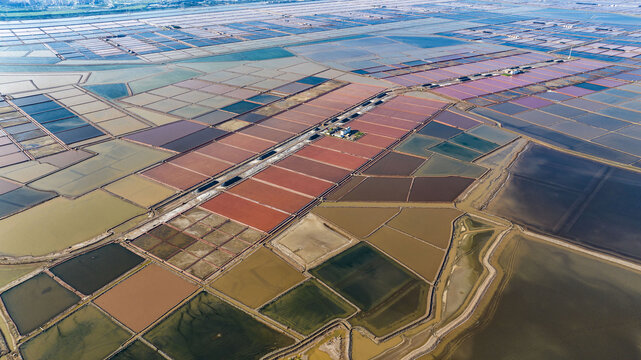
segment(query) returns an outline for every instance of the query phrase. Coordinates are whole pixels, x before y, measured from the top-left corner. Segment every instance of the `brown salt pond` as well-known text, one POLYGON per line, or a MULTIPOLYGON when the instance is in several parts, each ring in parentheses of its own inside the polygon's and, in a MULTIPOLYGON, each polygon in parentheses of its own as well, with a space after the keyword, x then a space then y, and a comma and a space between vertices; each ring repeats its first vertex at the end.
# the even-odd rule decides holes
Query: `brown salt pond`
POLYGON ((378 160, 371 166, 366 169, 363 173, 367 175, 385 175, 408 176, 414 172, 426 160, 423 158, 417 157, 394 152, 391 152, 378 160))
POLYGON ((412 184, 412 179, 410 178, 382 177, 368 177, 340 199, 342 201, 382 201, 403 202, 407 201, 408 193, 412 184))
POLYGON ((403 208, 400 213, 390 221, 387 225, 443 249, 447 247, 452 236, 453 226, 453 221, 463 213, 453 208, 403 208))
POLYGON ((310 213, 303 218, 300 222, 294 225, 281 235, 272 241, 272 244, 277 247, 300 264, 306 267, 323 257, 350 243, 350 239, 334 230, 325 224, 323 220, 314 214, 310 213))
POLYGON ((421 276, 430 283, 434 282, 442 265, 445 254, 445 250, 440 249, 389 227, 384 226, 365 239, 369 242, 369 243, 406 266, 421 276))
POLYGON ((197 290, 197 286, 181 278, 169 271, 157 265, 149 265, 121 282, 97 298, 94 302, 112 316, 135 332, 139 332, 158 319, 188 296, 197 290))
POLYGON ((450 176, 446 177, 427 177, 415 178, 409 196, 409 201, 416 202, 452 202, 475 181, 475 179, 455 176, 450 176))
POLYGON ((399 208, 349 207, 316 206, 311 212, 323 218, 351 234, 357 237, 365 237, 371 233, 381 225, 394 216, 399 212, 399 208))
POLYGON ((329 192, 324 198, 329 201, 337 201, 347 194, 367 178, 368 177, 356 175, 349 178, 338 187, 329 192))
POLYGON ((286 290, 305 279, 304 275, 265 247, 260 248, 234 267, 220 277, 213 281, 211 285, 215 288, 250 307, 256 308, 264 304, 286 290))

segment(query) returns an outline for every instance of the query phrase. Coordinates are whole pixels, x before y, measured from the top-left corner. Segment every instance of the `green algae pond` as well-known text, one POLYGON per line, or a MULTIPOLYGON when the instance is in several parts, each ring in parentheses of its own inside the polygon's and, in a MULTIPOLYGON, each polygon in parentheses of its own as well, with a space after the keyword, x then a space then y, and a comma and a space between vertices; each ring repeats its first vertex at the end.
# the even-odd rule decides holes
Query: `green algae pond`
POLYGON ((249 315, 206 292, 201 292, 148 332, 144 337, 155 346, 169 355, 178 359, 193 360, 211 358, 211 354, 216 354, 217 358, 230 360, 237 359, 241 360, 258 359, 271 352, 293 344, 293 339, 257 321, 249 315))
POLYGON ((506 246, 498 258, 498 265, 506 270, 506 275, 501 281, 499 293, 492 299, 493 305, 478 316, 473 327, 457 339, 445 342, 451 346, 443 353, 430 355, 423 359, 439 359, 446 358, 455 360, 516 359, 530 360, 549 359, 577 360, 590 359, 641 359, 641 349, 639 345, 641 330, 637 309, 641 299, 641 274, 607 262, 546 243, 520 236, 506 239, 506 246))
POLYGON ((129 345, 123 350, 119 352, 115 355, 109 358, 109 360, 164 360, 165 358, 156 351, 151 348, 138 339, 129 345))
POLYGON ((27 334, 41 326, 80 300, 79 297, 58 283, 52 278, 44 273, 41 273, 4 292, 0 296, 8 312, 15 324, 21 334, 27 334))
POLYGON ((381 336, 424 315, 426 311, 429 285, 385 255, 366 243, 360 243, 332 258, 310 271, 316 277, 334 289, 363 311, 351 320, 353 324, 363 326, 377 336, 381 336))
POLYGON ((314 279, 311 279, 296 287, 267 305, 259 311, 279 322, 288 326, 305 335, 309 335, 331 320, 338 318, 344 318, 354 313, 356 309, 314 279))
POLYGON ((71 359, 96 360, 103 359, 114 351, 130 337, 129 332, 119 326, 91 304, 85 306, 22 345, 19 350, 25 360, 67 360, 71 359))

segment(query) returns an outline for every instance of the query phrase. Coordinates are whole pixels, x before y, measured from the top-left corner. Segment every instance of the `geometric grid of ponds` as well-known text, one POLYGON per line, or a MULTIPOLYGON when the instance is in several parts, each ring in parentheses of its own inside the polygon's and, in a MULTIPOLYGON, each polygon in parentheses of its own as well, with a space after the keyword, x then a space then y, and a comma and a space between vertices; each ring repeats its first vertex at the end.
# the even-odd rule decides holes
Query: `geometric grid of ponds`
POLYGON ((263 237, 262 233, 225 218, 198 208, 182 214, 162 225, 137 238, 132 240, 132 244, 162 260, 178 269, 199 279, 205 279, 263 237))
MULTIPOLYGON (((41 126, 52 134, 66 144, 74 143, 104 135, 103 132, 74 114, 55 101, 43 95, 34 95, 25 97, 15 98, 10 100, 32 118, 41 126)), ((28 139, 44 136, 45 132, 40 129, 37 125, 32 123, 23 125, 24 129, 19 133, 21 138, 28 139), (28 135, 24 134, 28 131, 28 135)), ((7 131, 12 134, 11 127, 7 131)))
POLYGON ((186 153, 145 172, 144 175, 155 180, 178 189, 184 190, 193 186, 282 142, 353 106, 374 95, 380 91, 379 87, 350 84, 280 113, 272 117, 267 117, 255 123, 250 123, 240 130, 222 137, 214 142, 192 152, 186 153))
POLYGON ((400 96, 386 102, 361 117, 346 123, 366 135, 354 142, 333 137, 323 137, 306 146, 284 159, 268 167, 255 175, 205 203, 202 207, 267 232, 271 231, 331 188, 348 173, 352 172, 366 163, 413 128, 417 126, 444 104, 440 102, 404 96, 400 96), (265 194, 283 189, 278 197, 265 194), (407 128, 403 125, 391 125, 391 123, 407 123, 407 128), (391 109, 396 109, 393 116, 388 115, 391 109))
POLYGON ((516 98, 509 101, 475 109, 474 112, 501 122, 503 126, 561 146, 607 159, 629 164, 638 163, 641 158, 639 129, 641 128, 637 121, 641 110, 641 86, 614 78, 601 78, 555 89, 556 90, 516 98))
POLYGON ((527 86, 538 83, 571 76, 576 74, 590 71, 606 67, 605 64, 587 60, 574 60, 564 63, 550 64, 532 69, 524 73, 517 74, 512 76, 495 76, 437 88, 434 91, 439 94, 463 100, 512 89, 527 86))
POLYGON ((487 168, 471 163, 476 159, 496 150, 519 137, 494 127, 483 124, 481 120, 460 114, 446 109, 434 117, 434 119, 404 140, 394 150, 381 157, 362 172, 362 176, 355 177, 327 197, 330 201, 393 201, 397 202, 412 201, 452 201, 476 179, 486 172, 487 168))

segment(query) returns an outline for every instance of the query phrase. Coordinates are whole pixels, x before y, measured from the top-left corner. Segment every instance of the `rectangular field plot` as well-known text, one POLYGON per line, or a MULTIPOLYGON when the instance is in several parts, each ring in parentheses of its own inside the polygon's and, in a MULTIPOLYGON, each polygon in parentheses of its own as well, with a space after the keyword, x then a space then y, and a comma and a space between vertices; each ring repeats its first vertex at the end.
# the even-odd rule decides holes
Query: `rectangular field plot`
POLYGON ((312 266, 316 261, 327 254, 337 250, 342 247, 347 245, 351 240, 333 229, 323 221, 324 220, 313 214, 308 214, 296 224, 292 226, 272 241, 275 246, 300 264, 306 267, 312 266))
POLYGON ((148 208, 170 197, 175 194, 175 191, 154 181, 145 178, 139 175, 135 174, 124 178, 106 186, 105 190, 129 200, 143 207, 148 208))
POLYGON ((255 179, 279 186, 311 197, 317 197, 334 185, 334 183, 315 178, 296 172, 273 166, 271 166, 254 176, 255 179))
POLYGON ((371 235, 366 238, 368 242, 387 254, 418 274, 424 279, 430 283, 435 281, 444 259, 446 250, 438 248, 387 226, 383 226, 371 235))
POLYGON ((352 207, 316 206, 312 211, 312 213, 328 221, 356 237, 362 238, 367 236, 399 212, 399 208, 352 207))
POLYGON ((167 152, 121 140, 113 140, 88 147, 84 149, 98 153, 97 155, 37 180, 30 184, 33 188, 44 190, 54 190, 61 194, 69 196, 79 196, 118 179, 168 158, 171 154, 167 152))
POLYGON ((387 223, 387 226, 394 228, 439 248, 444 249, 448 248, 452 236, 454 220, 462 214, 459 210, 452 208, 408 208, 401 209, 400 213, 387 223))
POLYGON ((321 162, 330 165, 340 167, 344 169, 352 171, 366 163, 367 159, 365 158, 347 154, 313 145, 309 145, 296 153, 298 156, 321 162))
POLYGON ((291 155, 275 164, 275 166, 321 179, 332 182, 337 182, 349 175, 349 171, 344 169, 319 162, 294 155, 291 155))
POLYGON ((143 261, 144 259, 119 245, 112 243, 89 252, 75 257, 68 260, 51 268, 51 272, 65 282, 84 294, 91 294, 105 285, 111 282, 143 261))
POLYGON ((20 352, 25 360, 37 360, 41 359, 62 360, 73 358, 78 359, 102 359, 109 355, 131 337, 130 333, 118 325, 92 305, 88 304, 32 339, 23 344, 20 348, 20 352))
POLYGON ((151 324, 197 289, 195 285, 181 278, 157 265, 149 265, 118 284, 97 298, 95 303, 123 324, 135 332, 139 332, 151 324))
POLYGON ((294 213, 309 203, 314 200, 314 198, 302 195, 265 183, 251 179, 247 179, 241 183, 231 188, 228 192, 244 197, 289 213, 294 213))
POLYGON ((21 334, 25 335, 38 328, 80 300, 78 296, 58 283, 52 278, 44 273, 40 273, 26 281, 2 293, 0 296, 8 313, 21 334))
POLYGON ((293 344, 294 340, 287 336, 256 320, 251 316, 208 293, 201 292, 188 302, 179 308, 145 335, 144 338, 165 353, 175 358, 190 359, 203 359, 208 358, 215 354, 221 358, 233 360, 258 359, 271 352, 293 344))
POLYGON ((331 320, 338 318, 344 318, 354 313, 357 309, 353 307, 317 281, 312 279, 294 288, 267 305, 260 309, 260 312, 293 329, 304 335, 309 335, 331 320))
POLYGON ((246 226, 200 208, 194 208, 172 219, 167 223, 159 226, 133 240, 132 244, 158 258, 165 261, 170 265, 186 273, 199 279, 205 279, 218 270, 263 237, 263 233, 250 228, 246 226))
POLYGON ((290 214, 270 208, 228 193, 223 193, 201 205, 203 208, 215 213, 250 226, 261 231, 267 232, 273 229, 288 218, 290 214))
POLYGON ((371 165, 362 173, 368 175, 387 175, 408 176, 412 174, 419 166, 425 162, 424 158, 417 157, 394 152, 390 152, 371 165))
POLYGON ((359 183, 345 182, 328 196, 328 200, 339 201, 387 202, 452 202, 466 189, 473 183, 475 179, 457 176, 431 177, 399 177, 371 176, 363 178, 359 183))
POLYGON ((101 234, 123 222, 145 213, 144 209, 109 194, 101 190, 97 190, 75 199, 60 197, 38 205, 0 221, 0 233, 12 235, 1 238, 3 253, 15 255, 23 254, 40 255, 61 250, 92 238, 101 234))
POLYGON ((427 294, 430 287, 424 282, 386 256, 365 243, 360 243, 355 246, 332 258, 310 271, 316 277, 336 290, 363 311, 350 321, 354 324, 364 326, 377 336, 381 336, 425 314, 427 310, 427 294))
POLYGON ((257 308, 286 290, 305 279, 304 275, 265 247, 261 247, 237 265, 212 282, 211 286, 250 307, 257 308))

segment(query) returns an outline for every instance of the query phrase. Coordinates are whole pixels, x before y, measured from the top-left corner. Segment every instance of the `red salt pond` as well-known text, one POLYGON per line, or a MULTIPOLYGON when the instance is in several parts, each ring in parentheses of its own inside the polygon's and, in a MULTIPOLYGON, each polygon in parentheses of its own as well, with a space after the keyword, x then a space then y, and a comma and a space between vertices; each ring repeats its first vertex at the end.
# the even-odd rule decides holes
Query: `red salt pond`
POLYGON ((257 153, 238 148, 218 142, 213 143, 208 145, 197 150, 196 152, 236 164, 248 159, 257 153))
POLYGON ((336 183, 346 177, 350 172, 344 169, 319 162, 294 155, 292 155, 275 164, 275 166, 294 171, 318 178, 336 183))
POLYGON ((366 134, 355 142, 370 145, 378 147, 385 148, 389 146, 394 143, 398 139, 372 134, 366 134))
POLYGON ((291 133, 266 127, 259 125, 254 125, 240 131, 241 135, 242 134, 253 136, 258 138, 275 142, 281 142, 292 137, 294 135, 291 133))
POLYGON ((180 166, 209 177, 219 173, 231 167, 233 164, 212 158, 198 153, 193 152, 181 156, 171 161, 172 164, 180 166))
POLYGON ((165 163, 144 172, 143 175, 159 182, 181 190, 187 189, 207 179, 207 177, 200 174, 169 163, 165 163))
POLYGON ((315 146, 326 148, 339 151, 346 153, 363 157, 371 158, 381 152, 381 148, 371 146, 333 137, 324 137, 314 143, 315 146))
POLYGON ((333 183, 315 178, 296 172, 273 166, 271 166, 263 171, 255 175, 254 179, 260 180, 266 182, 310 196, 317 197, 335 184, 333 183))
POLYGON ((367 133, 372 133, 378 135, 387 136, 389 137, 400 138, 405 135, 408 131, 400 129, 387 126, 370 123, 363 121, 357 119, 351 123, 351 128, 367 133))
POLYGON ((276 118, 271 118, 260 122, 260 125, 267 127, 284 131, 292 133, 299 133, 309 128, 308 125, 290 121, 276 118))
POLYGON ((201 205, 201 207, 215 213, 247 225, 262 231, 267 232, 273 229, 288 218, 289 214, 242 198, 229 193, 223 193, 201 205))
POLYGON ((387 116, 373 114, 371 113, 367 113, 358 118, 360 121, 364 121, 370 123, 388 126, 408 131, 417 127, 420 123, 400 119, 387 116))
POLYGON ((275 145, 275 142, 259 139, 255 137, 238 133, 236 133, 221 139, 218 142, 236 147, 250 151, 257 152, 261 152, 275 145))
POLYGON ((363 165, 368 159, 347 154, 342 153, 337 151, 312 145, 303 148, 296 153, 299 156, 318 161, 331 165, 340 167, 352 171, 363 165))
POLYGON ((290 110, 279 114, 274 117, 280 119, 291 121, 311 126, 315 125, 324 121, 326 117, 311 114, 294 110, 290 110))
POLYGON ((262 182, 250 179, 244 181, 228 190, 229 192, 277 209, 290 213, 294 213, 315 199, 311 197, 305 196, 262 182))

